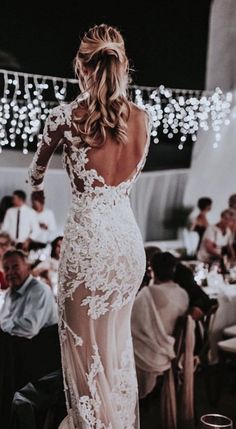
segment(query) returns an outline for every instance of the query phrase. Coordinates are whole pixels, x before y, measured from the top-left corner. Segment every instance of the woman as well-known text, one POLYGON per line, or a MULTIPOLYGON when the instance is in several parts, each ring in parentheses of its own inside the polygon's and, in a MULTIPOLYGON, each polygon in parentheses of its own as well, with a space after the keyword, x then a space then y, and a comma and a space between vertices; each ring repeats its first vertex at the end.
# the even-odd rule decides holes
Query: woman
POLYGON ((60 319, 59 325, 68 416, 60 427, 80 429, 98 428, 105 429, 130 429, 139 427, 137 382, 134 362, 130 323, 132 305, 145 271, 145 255, 142 239, 131 209, 129 195, 131 188, 144 164, 149 144, 149 116, 126 98, 128 78, 128 62, 122 36, 116 29, 103 24, 90 29, 84 36, 75 59, 75 69, 78 76, 82 95, 70 104, 53 109, 46 123, 42 142, 30 168, 31 180, 35 190, 41 190, 45 170, 49 159, 55 149, 62 143, 64 150, 64 164, 70 178, 73 198, 65 229, 60 262, 58 300, 60 319))
POLYGON ((197 250, 200 248, 200 243, 201 245, 202 238, 209 224, 207 217, 207 215, 211 209, 212 207, 212 200, 207 197, 203 197, 199 199, 197 204, 199 211, 198 215, 192 220, 190 229, 198 233, 199 237, 198 247, 197 250))

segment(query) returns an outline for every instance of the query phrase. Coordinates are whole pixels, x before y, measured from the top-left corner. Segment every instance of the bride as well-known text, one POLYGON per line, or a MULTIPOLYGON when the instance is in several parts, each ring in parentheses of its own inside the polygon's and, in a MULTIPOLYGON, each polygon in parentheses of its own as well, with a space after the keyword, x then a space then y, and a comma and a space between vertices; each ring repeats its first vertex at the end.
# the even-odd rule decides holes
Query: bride
POLYGON ((117 29, 103 24, 92 28, 84 35, 75 59, 75 68, 82 94, 72 103, 58 106, 52 110, 46 121, 43 137, 30 167, 31 183, 35 191, 43 190, 43 179, 49 160, 56 148, 63 145, 63 161, 71 182, 72 202, 66 223, 60 261, 58 301, 59 313, 59 332, 61 345, 64 386, 68 414, 61 424, 59 429, 139 429, 139 424, 137 384, 130 325, 131 311, 134 299, 143 277, 146 263, 142 239, 130 206, 129 193, 145 162, 149 144, 149 119, 147 113, 128 100, 126 93, 128 81, 128 61, 122 36, 117 29))

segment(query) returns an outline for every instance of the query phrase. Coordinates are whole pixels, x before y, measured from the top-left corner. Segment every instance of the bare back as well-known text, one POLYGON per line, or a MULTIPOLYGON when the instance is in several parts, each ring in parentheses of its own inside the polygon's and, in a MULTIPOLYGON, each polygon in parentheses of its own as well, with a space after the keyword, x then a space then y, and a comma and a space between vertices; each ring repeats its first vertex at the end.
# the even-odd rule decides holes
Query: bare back
POLYGON ((128 143, 126 144, 117 143, 108 133, 105 144, 99 148, 92 148, 90 151, 88 156, 89 160, 86 167, 88 169, 95 169, 99 175, 103 177, 105 182, 108 186, 116 186, 134 176, 138 165, 144 153, 148 137, 148 121, 147 114, 142 110, 138 108, 132 103, 131 106, 130 116, 128 122, 128 143))
MULTIPOLYGON (((148 138, 148 118, 146 112, 140 109, 134 104, 130 102, 130 114, 128 122, 128 144, 117 143, 108 131, 105 143, 100 147, 90 148, 88 155, 88 161, 86 165, 87 170, 95 169, 99 176, 102 176, 106 185, 111 186, 117 186, 131 178, 135 175, 138 165, 143 156, 148 138)), ((72 111, 72 124, 74 116, 78 117, 81 113, 78 107, 72 111)), ((99 186, 98 180, 95 186, 99 186)))

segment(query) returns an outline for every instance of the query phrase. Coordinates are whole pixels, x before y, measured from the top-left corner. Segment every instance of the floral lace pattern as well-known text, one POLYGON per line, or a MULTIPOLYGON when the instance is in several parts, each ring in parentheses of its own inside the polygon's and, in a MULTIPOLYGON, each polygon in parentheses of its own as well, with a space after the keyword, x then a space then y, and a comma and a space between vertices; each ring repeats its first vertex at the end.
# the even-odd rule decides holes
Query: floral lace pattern
POLYGON ((68 418, 63 428, 76 429, 139 429, 139 423, 136 416, 137 396, 137 385, 130 328, 130 314, 134 299, 143 277, 146 262, 142 238, 130 206, 129 193, 144 164, 148 149, 148 140, 143 155, 134 172, 128 179, 115 186, 107 185, 103 177, 93 168, 88 168, 91 148, 83 144, 72 119, 75 102, 69 105, 64 105, 53 109, 45 124, 42 142, 38 149, 30 168, 30 179, 34 189, 42 189, 44 176, 50 157, 59 145, 63 144, 63 164, 70 178, 72 193, 72 203, 66 222, 59 269, 59 291, 58 295, 59 325, 65 393, 68 413, 68 418))

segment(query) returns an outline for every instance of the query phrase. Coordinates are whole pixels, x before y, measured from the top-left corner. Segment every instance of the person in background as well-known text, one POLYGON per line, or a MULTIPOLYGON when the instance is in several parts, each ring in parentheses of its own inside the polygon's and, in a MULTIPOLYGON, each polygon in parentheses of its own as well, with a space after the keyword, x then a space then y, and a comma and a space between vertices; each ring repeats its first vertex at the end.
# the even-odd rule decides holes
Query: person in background
POLYGON ((148 286, 153 280, 153 272, 151 264, 151 260, 153 255, 158 252, 161 252, 161 248, 160 250, 157 246, 145 246, 146 262, 146 269, 139 291, 145 286, 148 286))
POLYGON ((11 248, 11 238, 9 234, 5 232, 0 232, 0 289, 7 289, 8 285, 7 285, 4 273, 3 266, 2 262, 4 253, 11 248))
POLYGON ((36 277, 41 277, 42 280, 46 281, 53 290, 54 295, 56 296, 57 294, 57 284, 58 270, 61 247, 63 236, 59 236, 55 238, 51 244, 52 248, 51 253, 51 257, 46 260, 41 262, 32 270, 32 274, 36 277))
MULTIPOLYGON (((38 238, 38 243, 45 245, 50 242, 55 238, 56 226, 56 222, 55 217, 53 211, 45 206, 45 197, 42 191, 35 191, 31 195, 32 206, 36 214, 40 230, 38 238)), ((33 243, 31 243, 31 249, 32 247, 33 243)))
POLYGON ((176 258, 169 252, 158 252, 153 255, 151 262, 154 274, 154 284, 149 286, 149 287, 164 325, 166 332, 170 335, 173 333, 175 325, 177 319, 185 314, 189 306, 189 298, 187 293, 181 286, 176 283, 175 278, 176 267, 178 262, 176 258))
POLYGON ((236 215, 233 209, 225 209, 221 214, 221 218, 219 222, 215 225, 210 225, 206 230, 203 236, 201 244, 197 255, 199 260, 203 262, 210 263, 217 261, 221 262, 223 257, 226 252, 228 256, 231 260, 235 258, 235 253, 232 245, 233 241, 233 235, 231 229, 235 225, 236 215))
POLYGON ((15 249, 11 249, 6 252, 3 257, 3 267, 9 288, 6 293, 4 303, 0 311, 0 327, 2 331, 12 335, 30 339, 37 335, 42 328, 56 324, 58 321, 58 316, 57 305, 51 289, 45 284, 34 278, 30 273, 29 265, 27 261, 26 256, 21 250, 15 249))
POLYGON ((236 194, 232 194, 229 198, 228 203, 229 209, 231 209, 235 211, 236 213, 236 194))
POLYGON ((12 200, 12 196, 8 195, 6 195, 1 199, 0 206, 0 230, 7 210, 13 206, 12 200))
POLYGON ((26 205, 26 195, 24 191, 20 190, 13 191, 13 207, 8 209, 5 215, 4 220, 2 226, 2 231, 8 232, 11 238, 15 243, 17 247, 22 249, 28 252, 30 244, 32 240, 36 240, 39 234, 39 228, 37 218, 34 210, 26 205))
MULTIPOLYGON (((235 213, 236 215, 236 194, 232 194, 229 198, 228 203, 229 209, 233 210, 235 213)), ((232 244, 235 254, 236 252, 236 219, 234 223, 231 227, 231 230, 233 235, 233 239, 232 244)))
POLYGON ((199 214, 194 218, 191 220, 190 229, 190 230, 194 231, 198 233, 199 237, 198 249, 199 249, 203 235, 205 231, 209 224, 207 217, 207 215, 211 209, 212 207, 212 200, 207 197, 203 197, 198 200, 198 201, 197 205, 199 210, 199 214))
POLYGON ((11 407, 11 416, 9 429, 37 429, 41 427, 40 422, 42 422, 48 409, 53 408, 55 411, 51 428, 57 427, 66 414, 66 408, 63 387, 63 377, 61 368, 55 370, 37 380, 28 383, 19 390, 15 392, 11 407))
MULTIPOLYGON (((198 320, 202 318, 210 310, 212 303, 208 296, 199 285, 195 282, 193 271, 187 266, 181 260, 177 259, 177 263, 174 272, 174 281, 186 291, 189 297, 189 306, 190 304, 189 312, 194 320, 198 320)), ((162 253, 161 249, 155 246, 146 246, 145 249, 147 261, 147 266, 146 271, 142 285, 140 288, 140 291, 143 286, 147 286, 153 284, 154 278, 154 274, 152 266, 152 257, 157 253, 162 253)))
POLYGON ((137 295, 134 302, 131 319, 131 328, 133 340, 135 361, 137 374, 140 398, 143 398, 152 391, 156 384, 156 380, 158 376, 163 374, 170 366, 172 360, 175 356, 174 349, 174 340, 173 335, 176 323, 179 317, 184 316, 187 312, 189 305, 189 299, 186 291, 174 282, 174 274, 177 261, 175 257, 168 252, 161 253, 159 252, 153 255, 152 260, 152 266, 154 274, 154 283, 142 289, 137 295))

